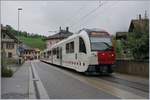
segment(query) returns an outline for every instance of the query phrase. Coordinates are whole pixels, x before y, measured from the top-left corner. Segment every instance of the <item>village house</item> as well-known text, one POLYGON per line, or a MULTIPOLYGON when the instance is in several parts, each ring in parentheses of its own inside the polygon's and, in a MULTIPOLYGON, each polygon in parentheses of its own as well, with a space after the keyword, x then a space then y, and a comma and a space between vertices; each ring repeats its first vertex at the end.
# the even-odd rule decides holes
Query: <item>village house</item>
POLYGON ((138 32, 136 31, 140 32, 140 34, 144 33, 146 31, 144 30, 149 30, 147 26, 149 26, 149 20, 146 16, 146 14, 144 18, 141 17, 141 15, 139 15, 139 19, 135 19, 131 20, 130 26, 129 27, 128 32, 116 32, 116 39, 125 40, 127 40, 127 35, 129 34, 133 34, 138 32))
POLYGON ((2 24, 1 27, 1 48, 2 52, 5 52, 5 56, 8 58, 15 58, 15 59, 19 58, 19 52, 18 54, 17 49, 19 45, 21 42, 19 41, 18 40, 13 34, 7 32, 9 31, 6 30, 6 26, 5 28, 2 24))
POLYGON ((127 58, 127 57, 125 56, 130 55, 130 51, 128 49, 128 44, 127 46, 128 39, 128 35, 133 34, 142 34, 147 32, 148 30, 149 32, 149 20, 146 16, 146 14, 144 18, 140 17, 142 16, 140 14, 138 19, 135 19, 131 20, 129 28, 127 32, 116 32, 116 40, 122 42, 124 46, 123 50, 122 51, 122 55, 127 58))
POLYGON ((62 30, 60 26, 60 31, 57 33, 51 36, 50 36, 44 40, 46 40, 46 48, 49 48, 56 43, 64 39, 69 37, 69 36, 73 35, 73 33, 69 31, 69 27, 66 27, 66 30, 62 30))
POLYGON ((32 48, 24 44, 21 45, 23 46, 21 46, 23 50, 23 53, 22 51, 21 56, 25 59, 23 60, 28 60, 39 59, 40 57, 40 50, 37 48, 32 48))

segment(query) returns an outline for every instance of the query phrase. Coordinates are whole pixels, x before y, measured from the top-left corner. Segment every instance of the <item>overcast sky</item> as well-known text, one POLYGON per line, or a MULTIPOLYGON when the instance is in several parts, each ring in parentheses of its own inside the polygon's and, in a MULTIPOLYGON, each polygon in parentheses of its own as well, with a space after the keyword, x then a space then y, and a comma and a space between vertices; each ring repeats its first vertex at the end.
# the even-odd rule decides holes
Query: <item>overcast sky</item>
POLYGON ((145 10, 146 10, 149 17, 150 7, 150 1, 98 1, 1 1, 1 23, 4 25, 10 25, 16 29, 17 29, 18 25, 17 18, 17 10, 19 6, 23 9, 20 14, 20 30, 29 32, 30 33, 36 33, 48 36, 49 35, 54 33, 52 32, 47 32, 50 31, 54 31, 59 30, 60 25, 64 30, 66 26, 70 26, 69 30, 73 32, 77 32, 79 30, 83 28, 100 28, 105 30, 111 33, 111 34, 115 34, 118 31, 128 31, 129 25, 131 20, 137 18, 138 14, 142 14, 142 17, 144 17, 145 10))

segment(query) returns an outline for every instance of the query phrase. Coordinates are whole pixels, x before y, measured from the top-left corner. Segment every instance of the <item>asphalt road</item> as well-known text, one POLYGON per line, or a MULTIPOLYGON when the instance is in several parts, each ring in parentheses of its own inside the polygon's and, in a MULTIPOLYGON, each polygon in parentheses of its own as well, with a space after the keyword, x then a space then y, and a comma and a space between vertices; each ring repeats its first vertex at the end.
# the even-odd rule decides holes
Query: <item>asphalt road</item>
POLYGON ((129 99, 143 99, 148 98, 148 96, 149 92, 142 91, 141 88, 136 88, 135 89, 136 85, 139 87, 140 85, 134 84, 130 82, 123 80, 118 79, 116 80, 109 77, 109 76, 105 78, 106 77, 91 77, 80 74, 74 71, 67 70, 63 68, 61 68, 48 64, 41 62, 37 60, 32 62, 37 71, 38 74, 46 90, 48 95, 49 95, 50 99, 114 99, 118 98, 129 99))
POLYGON ((42 62, 36 61, 38 62, 33 62, 34 66, 35 66, 39 76, 51 100, 52 99, 109 99, 113 98, 114 99, 119 98, 114 96, 99 90, 98 89, 91 86, 82 82, 81 81, 74 78, 73 77, 61 72, 60 71, 55 69, 54 66, 46 64, 42 62))

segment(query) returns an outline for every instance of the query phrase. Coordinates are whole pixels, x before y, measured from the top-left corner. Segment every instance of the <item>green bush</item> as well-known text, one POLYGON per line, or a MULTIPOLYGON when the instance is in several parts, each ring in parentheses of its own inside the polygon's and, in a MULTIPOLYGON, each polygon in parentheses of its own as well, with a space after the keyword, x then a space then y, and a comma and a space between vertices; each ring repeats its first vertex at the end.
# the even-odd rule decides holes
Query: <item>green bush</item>
POLYGON ((2 77, 12 77, 13 73, 14 72, 10 69, 6 67, 7 68, 2 68, 2 75, 1 73, 2 77))
POLYGON ((17 64, 17 59, 11 58, 6 58, 5 60, 7 65, 16 64, 17 64))
POLYGON ((129 35, 128 38, 128 45, 132 53, 134 58, 137 59, 148 59, 149 57, 149 34, 147 33, 133 33, 129 35), (138 36, 139 35, 141 36, 138 36))
POLYGON ((123 45, 124 44, 120 41, 122 40, 117 40, 116 43, 116 52, 117 56, 116 54, 117 58, 122 58, 123 45))

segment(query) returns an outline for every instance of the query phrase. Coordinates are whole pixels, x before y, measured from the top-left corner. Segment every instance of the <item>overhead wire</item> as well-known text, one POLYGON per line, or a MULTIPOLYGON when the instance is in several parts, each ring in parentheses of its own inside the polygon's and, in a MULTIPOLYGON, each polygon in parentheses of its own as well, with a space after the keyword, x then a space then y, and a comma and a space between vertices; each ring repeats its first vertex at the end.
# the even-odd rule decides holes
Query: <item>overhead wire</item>
POLYGON ((79 24, 80 21, 82 21, 92 14, 96 11, 102 6, 105 4, 103 3, 101 4, 97 7, 86 14, 79 19, 79 21, 75 21, 77 22, 72 25, 69 27, 73 27, 78 24, 79 24), (76 23, 77 23, 77 24, 76 25, 76 23), (75 24, 75 25, 74 26, 74 24, 75 24))
MULTIPOLYGON (((116 2, 118 3, 113 4, 110 6, 108 7, 111 7, 119 3, 121 1, 116 2)), ((81 24, 80 22, 80 27, 82 23, 82 25, 85 23, 87 23, 87 21, 83 23, 83 20, 81 24)), ((107 3, 107 2, 106 1, 106 3, 107 3)), ((107 9, 108 9, 108 8, 107 7, 107 9)), ((106 13, 106 10, 105 11, 106 13)), ((77 25, 76 26, 77 28, 77 25)))
POLYGON ((67 20, 67 22, 68 20, 70 25, 71 23, 74 19, 74 18, 78 16, 83 9, 84 8, 86 7, 84 6, 80 7, 75 13, 76 14, 74 14, 70 17, 71 18, 67 20))

